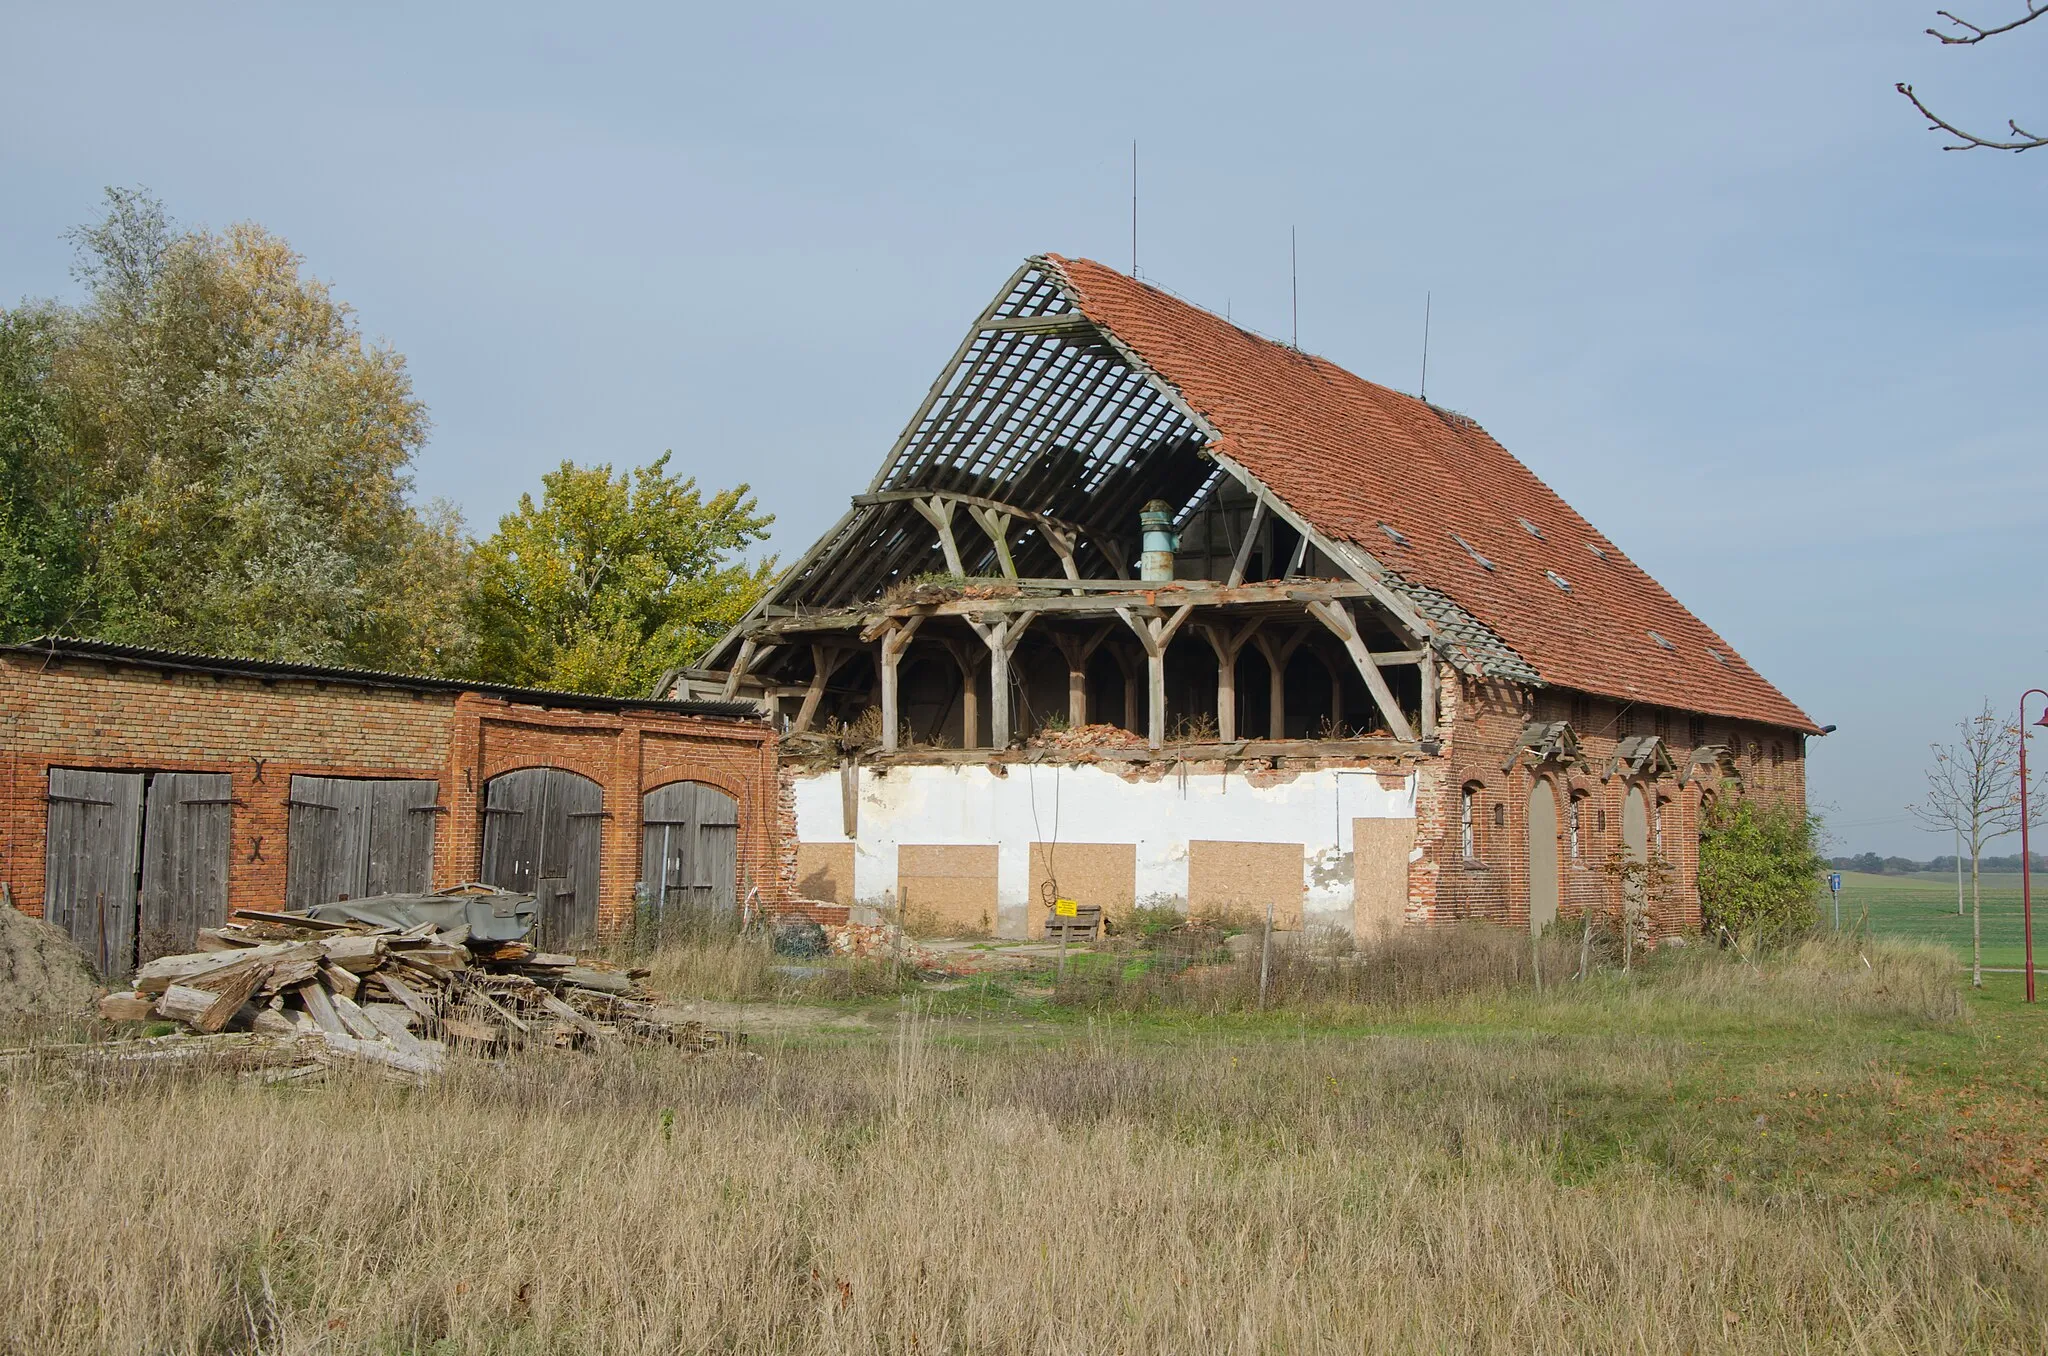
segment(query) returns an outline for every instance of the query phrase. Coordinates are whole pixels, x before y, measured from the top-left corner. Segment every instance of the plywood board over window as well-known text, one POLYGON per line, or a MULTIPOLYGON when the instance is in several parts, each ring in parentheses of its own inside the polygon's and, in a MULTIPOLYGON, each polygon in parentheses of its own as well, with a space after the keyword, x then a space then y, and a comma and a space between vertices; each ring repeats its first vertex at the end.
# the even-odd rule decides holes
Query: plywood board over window
POLYGON ((1085 905, 1099 905, 1108 919, 1122 920, 1128 917, 1136 898, 1136 844, 1034 843, 1030 847, 1030 867, 1026 936, 1036 938, 1043 934, 1051 890, 1056 882, 1058 896, 1073 899, 1085 905))
POLYGON ((1374 940, 1405 922, 1408 897, 1410 855, 1413 847, 1415 822, 1412 818, 1357 818, 1352 821, 1354 881, 1353 925, 1355 937, 1362 941, 1374 940))
POLYGON ((1247 922, 1264 920, 1270 902, 1275 929, 1299 930, 1302 918, 1305 846, 1300 843, 1270 843, 1193 839, 1189 844, 1189 912, 1195 917, 1226 918, 1247 922))
POLYGON ((854 902, 855 845, 851 842, 800 842, 797 847, 797 892, 800 897, 809 900, 851 906, 854 902))
POLYGON ((994 930, 997 914, 997 873, 998 849, 996 845, 926 845, 904 844, 898 847, 898 888, 905 921, 911 933, 925 935, 990 935, 994 930))

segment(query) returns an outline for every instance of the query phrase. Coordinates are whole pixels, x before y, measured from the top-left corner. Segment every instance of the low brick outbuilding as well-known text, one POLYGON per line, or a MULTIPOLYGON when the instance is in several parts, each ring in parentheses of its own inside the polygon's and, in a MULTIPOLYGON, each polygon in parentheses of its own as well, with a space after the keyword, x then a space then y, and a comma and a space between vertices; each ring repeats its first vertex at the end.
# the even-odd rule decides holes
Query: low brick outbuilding
POLYGON ((119 974, 142 956, 190 947, 196 928, 220 922, 229 908, 297 908, 329 899, 486 881, 540 894, 544 936, 565 943, 629 928, 636 909, 731 908, 751 893, 780 898, 784 811, 772 727, 747 703, 606 698, 313 666, 228 659, 71 640, 0 647, 0 881, 16 908, 63 925, 107 974, 119 974))

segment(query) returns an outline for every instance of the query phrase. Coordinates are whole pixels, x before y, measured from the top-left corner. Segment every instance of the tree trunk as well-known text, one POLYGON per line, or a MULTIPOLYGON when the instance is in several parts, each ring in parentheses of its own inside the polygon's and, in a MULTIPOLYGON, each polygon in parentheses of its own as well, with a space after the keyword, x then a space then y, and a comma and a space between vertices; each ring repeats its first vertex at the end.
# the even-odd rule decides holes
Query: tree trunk
POLYGON ((1981 924, 1981 894, 1979 876, 1981 847, 1973 842, 1971 861, 1973 958, 1973 987, 1982 989, 1981 924))

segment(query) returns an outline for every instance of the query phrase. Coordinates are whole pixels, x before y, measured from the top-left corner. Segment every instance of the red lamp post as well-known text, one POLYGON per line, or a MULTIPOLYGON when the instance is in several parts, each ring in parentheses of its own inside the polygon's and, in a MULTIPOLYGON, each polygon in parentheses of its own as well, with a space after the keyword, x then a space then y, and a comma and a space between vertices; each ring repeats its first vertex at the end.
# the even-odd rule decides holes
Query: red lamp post
MULTIPOLYGON (((2039 695, 2048 701, 2048 691, 2036 688, 2023 693, 2020 702, 2019 737, 2019 765, 2021 836, 2022 841, 2021 870, 2023 893, 2023 925, 2025 960, 2025 1002, 2035 1002, 2035 977, 2031 925, 2031 858, 2029 832, 2028 782, 2026 757, 2027 729, 2025 708, 2029 697, 2039 695)), ((2044 710, 2042 717, 2036 724, 2048 728, 2048 710, 2044 710)))

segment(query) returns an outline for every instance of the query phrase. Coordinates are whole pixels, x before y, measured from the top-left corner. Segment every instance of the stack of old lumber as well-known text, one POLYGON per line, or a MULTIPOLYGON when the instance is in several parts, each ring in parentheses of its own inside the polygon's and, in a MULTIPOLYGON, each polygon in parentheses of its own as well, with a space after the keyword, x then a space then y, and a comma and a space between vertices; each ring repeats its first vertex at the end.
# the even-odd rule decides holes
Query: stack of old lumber
POLYGON ((331 1055, 360 1058, 411 1074, 436 1071, 451 1048, 487 1052, 526 1047, 566 1048, 628 1041, 659 1042, 701 1052, 726 1044, 728 1037, 694 1022, 666 1020, 638 981, 644 973, 539 951, 524 942, 471 942, 464 927, 445 932, 429 922, 408 928, 316 919, 300 914, 237 910, 227 926, 200 931, 201 951, 150 960, 135 971, 131 989, 101 999, 101 1015, 116 1021, 171 1021, 201 1035, 240 1030, 283 1040, 313 1037, 331 1055))

